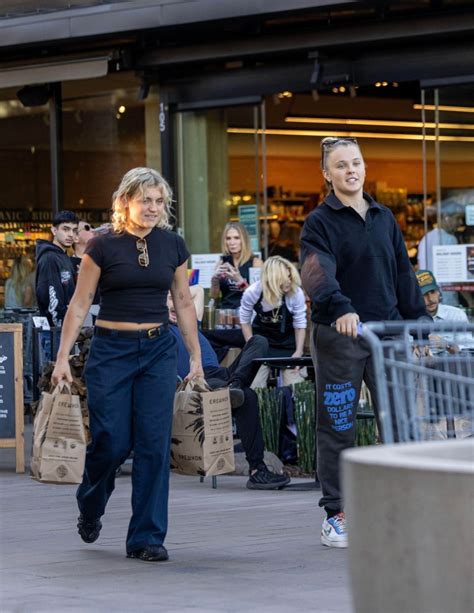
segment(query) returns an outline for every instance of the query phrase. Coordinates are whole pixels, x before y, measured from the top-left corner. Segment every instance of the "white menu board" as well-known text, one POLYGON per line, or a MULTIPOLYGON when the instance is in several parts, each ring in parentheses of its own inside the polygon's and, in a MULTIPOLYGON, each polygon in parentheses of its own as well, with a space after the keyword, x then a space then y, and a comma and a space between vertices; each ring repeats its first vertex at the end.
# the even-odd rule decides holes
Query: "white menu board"
POLYGON ((195 254, 191 255, 191 268, 199 270, 199 285, 206 289, 211 288, 211 279, 218 261, 222 257, 220 253, 213 253, 209 254, 195 254))
POLYGON ((470 282, 474 282, 474 244, 456 245, 433 246, 433 273, 438 283, 449 283, 470 282))

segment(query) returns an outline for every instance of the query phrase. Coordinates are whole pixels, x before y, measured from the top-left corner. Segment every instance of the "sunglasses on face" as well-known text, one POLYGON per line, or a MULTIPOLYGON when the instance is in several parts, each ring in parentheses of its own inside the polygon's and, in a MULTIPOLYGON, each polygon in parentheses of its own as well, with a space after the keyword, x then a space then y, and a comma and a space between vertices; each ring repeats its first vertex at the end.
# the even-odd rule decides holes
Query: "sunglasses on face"
POLYGON ((94 229, 90 224, 84 224, 82 228, 80 228, 79 232, 82 231, 90 231, 94 229))
POLYGON ((146 239, 141 238, 136 241, 136 247, 139 252, 138 258, 138 262, 140 266, 145 267, 149 267, 149 258, 146 239))

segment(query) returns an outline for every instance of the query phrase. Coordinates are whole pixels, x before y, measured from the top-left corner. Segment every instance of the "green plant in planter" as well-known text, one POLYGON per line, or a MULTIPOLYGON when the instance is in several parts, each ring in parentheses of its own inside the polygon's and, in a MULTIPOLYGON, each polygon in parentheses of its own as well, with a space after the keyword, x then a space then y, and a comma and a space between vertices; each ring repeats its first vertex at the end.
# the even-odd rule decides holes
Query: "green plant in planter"
POLYGON ((365 446, 375 444, 377 439, 377 432, 376 423, 374 415, 373 405, 370 392, 365 383, 363 383, 361 390, 357 412, 355 439, 355 446, 365 446))
POLYGON ((283 403, 283 397, 281 391, 277 388, 257 388, 256 391, 258 399, 259 409, 264 442, 266 449, 278 455, 279 451, 279 445, 280 431, 283 403))
POLYGON ((315 469, 315 433, 316 423, 315 392, 314 383, 310 381, 306 381, 293 385, 294 413, 297 430, 297 441, 298 463, 299 467, 306 473, 312 473, 315 469))
POLYGON ((377 436, 376 433, 376 422, 372 411, 365 410, 363 411, 359 410, 357 419, 356 420, 356 440, 355 442, 356 446, 360 446, 375 445, 377 436))

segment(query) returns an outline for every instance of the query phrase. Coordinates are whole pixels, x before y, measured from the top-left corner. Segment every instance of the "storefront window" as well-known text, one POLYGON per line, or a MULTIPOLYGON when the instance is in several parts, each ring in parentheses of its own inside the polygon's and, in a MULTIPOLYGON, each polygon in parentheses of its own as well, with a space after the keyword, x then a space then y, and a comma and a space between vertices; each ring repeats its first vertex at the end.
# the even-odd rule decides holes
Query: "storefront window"
MULTIPOLYGON (((145 100, 138 100, 139 81, 134 74, 123 73, 99 79, 66 82, 62 86, 63 127, 62 168, 63 174, 64 200, 61 208, 75 211, 80 218, 94 225, 109 221, 112 195, 124 173, 132 167, 148 165, 160 169, 160 157, 158 95, 153 88, 145 100)), ((52 217, 50 151, 49 105, 25 108, 17 98, 15 91, 4 91, 0 96, 0 175, 2 186, 0 197, 0 307, 3 303, 3 286, 11 271, 15 257, 25 254, 34 259, 36 239, 49 239, 52 217)))
POLYGON ((472 255, 474 248, 474 218, 471 212, 474 211, 474 111, 472 105, 474 83, 452 87, 441 87, 424 91, 424 112, 428 122, 432 122, 434 126, 434 140, 430 143, 433 154, 433 188, 426 211, 426 224, 430 232, 420 247, 419 260, 423 267, 431 269, 442 288, 445 303, 463 307, 472 315, 474 308, 474 259, 472 255))
POLYGON ((0 172, 2 187, 0 198, 0 208, 4 210, 15 209, 26 209, 30 211, 50 208, 50 201, 51 195, 50 182, 49 119, 48 105, 25 108, 12 92, 5 92, 5 98, 0 99, 0 172))
POLYGON ((147 130, 152 130, 153 126, 147 126, 145 108, 150 102, 137 100, 138 84, 135 79, 124 83, 124 87, 111 89, 112 83, 105 79, 65 83, 63 98, 63 135, 64 208, 77 211, 79 215, 89 222, 96 223, 109 220, 112 195, 124 173, 131 168, 138 166, 145 166, 147 162, 146 149, 147 130))
POLYGON ((43 221, 51 207, 51 193, 49 135, 49 117, 48 106, 24 107, 12 91, 5 91, 0 97, 0 180, 2 187, 0 194, 0 307, 4 301, 4 284, 10 274, 15 258, 25 255, 34 259, 35 240, 49 236, 43 221))
POLYGON ((249 226, 253 249, 258 252, 261 247, 259 228, 262 216, 261 193, 261 180, 262 168, 259 164, 254 135, 245 135, 237 143, 228 132, 229 124, 236 118, 245 125, 253 125, 254 107, 245 106, 233 108, 179 113, 176 121, 177 143, 176 159, 179 191, 179 220, 191 253, 220 253, 222 230, 229 220, 238 220, 242 212, 249 215, 249 226), (250 221, 252 209, 248 208, 243 211, 242 206, 258 208, 250 221), (249 148, 251 152, 247 158, 249 148))

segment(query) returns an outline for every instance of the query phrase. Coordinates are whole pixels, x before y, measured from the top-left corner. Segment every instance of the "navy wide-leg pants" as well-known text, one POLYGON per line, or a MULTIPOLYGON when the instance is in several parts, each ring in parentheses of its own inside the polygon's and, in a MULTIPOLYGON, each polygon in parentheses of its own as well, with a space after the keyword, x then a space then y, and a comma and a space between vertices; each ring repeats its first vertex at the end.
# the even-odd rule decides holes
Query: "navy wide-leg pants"
POLYGON ((163 544, 167 531, 170 452, 173 402, 177 378, 177 354, 175 337, 167 330, 159 336, 149 339, 145 335, 135 338, 125 338, 118 335, 94 336, 85 371, 92 441, 88 448, 84 478, 77 492, 79 510, 86 519, 96 519, 103 515, 108 500, 114 488, 115 472, 134 449, 132 475, 132 516, 129 526, 126 545, 128 553, 152 544, 163 544))

